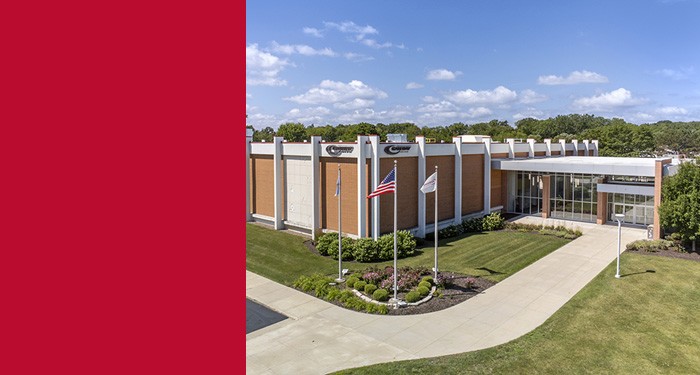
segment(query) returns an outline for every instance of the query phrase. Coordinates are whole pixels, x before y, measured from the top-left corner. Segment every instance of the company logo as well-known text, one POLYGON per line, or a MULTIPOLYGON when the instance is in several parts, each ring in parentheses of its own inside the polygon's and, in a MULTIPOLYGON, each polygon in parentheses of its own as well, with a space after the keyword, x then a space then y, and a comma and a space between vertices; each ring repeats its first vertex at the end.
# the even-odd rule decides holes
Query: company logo
POLYGON ((354 146, 342 146, 330 145, 326 147, 326 149, 327 153, 332 156, 338 156, 344 153, 350 153, 354 150, 354 146))
POLYGON ((411 148, 411 146, 405 145, 392 145, 384 147, 384 151, 388 154, 393 155, 395 155, 402 152, 408 152, 411 148))

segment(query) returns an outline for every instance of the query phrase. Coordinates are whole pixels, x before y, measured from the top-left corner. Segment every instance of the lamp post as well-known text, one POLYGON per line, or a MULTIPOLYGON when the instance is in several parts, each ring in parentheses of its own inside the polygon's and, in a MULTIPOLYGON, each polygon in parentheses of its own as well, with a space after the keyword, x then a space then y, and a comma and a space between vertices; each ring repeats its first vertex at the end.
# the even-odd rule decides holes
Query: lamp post
POLYGON ((615 214, 614 216, 618 223, 618 231, 617 252, 617 269, 615 277, 619 279, 621 277, 620 272, 620 264, 621 242, 621 223, 623 218, 624 220, 624 214, 615 214))

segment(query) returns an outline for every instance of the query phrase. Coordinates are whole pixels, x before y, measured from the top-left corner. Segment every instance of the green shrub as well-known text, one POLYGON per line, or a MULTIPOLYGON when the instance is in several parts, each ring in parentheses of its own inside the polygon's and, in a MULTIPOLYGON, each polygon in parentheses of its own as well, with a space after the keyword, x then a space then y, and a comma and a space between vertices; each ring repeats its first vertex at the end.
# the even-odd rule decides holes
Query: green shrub
POLYGON ((359 262, 371 262, 376 261, 379 257, 379 248, 377 242, 370 238, 359 238, 355 243, 354 248, 352 253, 355 260, 359 262))
MULTIPOLYGON (((347 237, 342 237, 342 260, 353 260, 353 254, 355 241, 351 238, 347 237)), ((338 258, 338 241, 336 237, 330 244, 327 250, 327 254, 337 261, 338 258)))
MULTIPOLYGON (((416 246, 416 241, 413 235, 409 231, 405 230, 397 231, 397 247, 398 257, 403 258, 414 254, 416 246)), ((393 253, 392 256, 393 259, 393 253)))
POLYGON ((626 249, 628 250, 639 251, 654 252, 670 250, 678 250, 677 246, 673 241, 665 240, 638 240, 631 243, 627 244, 626 249))
POLYGON ((359 291, 365 290, 364 289, 364 287, 368 284, 364 281, 361 280, 354 283, 353 288, 359 291))
POLYGON ((494 212, 484 217, 482 226, 484 231, 491 231, 503 229, 505 223, 505 219, 498 212, 494 212))
POLYGON ((375 300, 380 301, 384 301, 388 300, 389 294, 387 290, 385 289, 378 289, 373 292, 372 297, 375 300))
POLYGON ((483 228, 482 223, 483 225, 483 220, 480 218, 476 218, 468 220, 462 222, 462 227, 464 232, 466 233, 481 232, 483 228))
POLYGON ((378 290, 377 289, 377 286, 373 284, 368 284, 364 286, 364 292, 368 295, 373 295, 374 291, 378 290))
MULTIPOLYGON (((408 231, 404 230, 396 231, 397 239, 397 257, 401 258, 415 254, 416 241, 413 235, 408 231)), ((378 250, 379 260, 386 260, 393 259, 394 255, 393 251, 394 251, 393 233, 391 233, 380 236, 377 242, 378 250)))
POLYGON ((362 279, 362 273, 356 272, 353 273, 349 276, 351 277, 355 277, 359 279, 362 279))
POLYGON ((421 282, 427 282, 432 286, 434 284, 434 280, 432 276, 426 276, 421 279, 421 282))
POLYGON ((379 253, 379 260, 384 260, 393 259, 394 255, 393 251, 393 234, 386 234, 379 237, 377 241, 378 255, 379 253))
POLYGON ((405 298, 407 302, 412 303, 419 301, 421 298, 421 296, 419 292, 414 290, 409 292, 405 295, 405 298))
POLYGON ((431 289, 432 285, 430 282, 426 281, 421 281, 418 285, 420 288, 421 286, 427 288, 428 290, 431 289))
POLYGON ((360 281, 359 280, 357 277, 351 276, 346 281, 346 286, 350 288, 353 288, 356 282, 360 281))
POLYGON ((449 226, 444 228, 438 231, 438 234, 439 238, 448 238, 457 236, 463 233, 463 229, 462 225, 451 225, 449 226))
POLYGON ((316 249, 321 255, 328 256, 328 250, 330 245, 333 240, 336 240, 336 249, 337 245, 338 232, 327 232, 320 236, 319 237, 316 242, 316 249))
POLYGON ((430 291, 430 288, 423 286, 418 286, 416 289, 416 291, 421 295, 419 296, 424 297, 428 295, 430 291))

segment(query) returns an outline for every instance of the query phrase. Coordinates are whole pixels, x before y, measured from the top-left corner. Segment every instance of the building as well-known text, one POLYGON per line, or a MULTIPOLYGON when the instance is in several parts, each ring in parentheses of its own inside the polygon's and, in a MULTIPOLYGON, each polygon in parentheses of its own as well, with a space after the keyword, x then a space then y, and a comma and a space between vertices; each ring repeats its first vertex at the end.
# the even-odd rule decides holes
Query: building
POLYGON ((341 208, 343 233, 358 237, 376 237, 393 230, 393 197, 387 194, 368 201, 366 197, 397 163, 397 224, 399 229, 406 229, 421 237, 434 229, 434 209, 432 195, 428 199, 419 190, 426 178, 438 167, 438 228, 497 211, 596 223, 603 225, 614 221, 614 214, 625 214, 625 224, 641 226, 653 225, 653 238, 661 238, 657 208, 661 198, 661 182, 663 177, 673 173, 672 158, 624 158, 598 157, 598 141, 551 142, 537 143, 531 138, 522 143, 509 138, 505 143, 493 142, 489 136, 456 136, 451 143, 426 143, 425 137, 417 136, 415 142, 381 142, 376 135, 359 135, 356 142, 322 142, 321 137, 311 137, 310 142, 290 143, 277 136, 272 143, 253 143, 249 132, 246 142, 247 168, 246 172, 247 220, 265 222, 277 229, 287 228, 307 233, 313 237, 325 230, 338 231, 338 199, 335 194, 339 170, 342 181, 341 208))

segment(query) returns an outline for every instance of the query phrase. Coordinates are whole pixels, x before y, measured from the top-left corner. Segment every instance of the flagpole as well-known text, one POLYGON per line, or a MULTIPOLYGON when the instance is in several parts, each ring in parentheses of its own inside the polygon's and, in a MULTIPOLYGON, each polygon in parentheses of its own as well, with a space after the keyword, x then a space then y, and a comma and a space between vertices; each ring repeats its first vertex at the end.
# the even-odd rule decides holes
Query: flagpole
POLYGON ((395 186, 394 191, 394 237, 394 273, 394 300, 398 305, 397 292, 397 193, 398 189, 397 168, 397 162, 398 161, 394 160, 394 182, 395 186))
POLYGON ((342 243, 341 210, 341 205, 342 187, 340 187, 341 177, 341 173, 340 164, 338 164, 338 189, 337 187, 338 193, 338 252, 339 250, 338 257, 338 281, 342 282, 343 278, 342 277, 342 243))
POLYGON ((437 281, 438 273, 438 179, 437 177, 438 167, 436 164, 435 169, 436 178, 435 181, 435 189, 434 193, 435 197, 434 198, 435 202, 434 207, 435 205, 434 234, 434 253, 435 263, 434 267, 435 281, 437 281))

